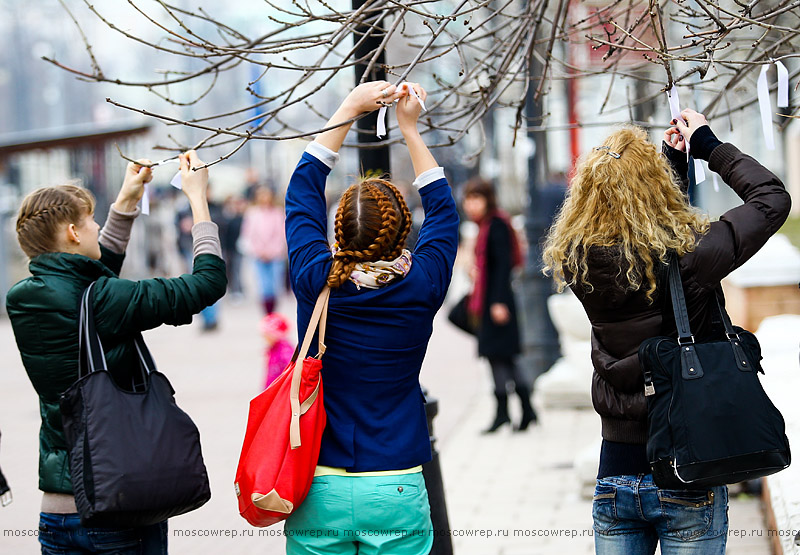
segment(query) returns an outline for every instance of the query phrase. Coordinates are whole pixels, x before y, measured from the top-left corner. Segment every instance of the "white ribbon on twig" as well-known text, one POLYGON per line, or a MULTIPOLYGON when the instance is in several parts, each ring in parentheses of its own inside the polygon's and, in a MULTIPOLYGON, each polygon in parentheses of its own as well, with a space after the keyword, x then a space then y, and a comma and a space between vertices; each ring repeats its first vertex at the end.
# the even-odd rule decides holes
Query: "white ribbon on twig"
MULTIPOLYGON (((770 63, 762 65, 757 82, 757 92, 763 132, 767 148, 774 151, 775 146, 772 122, 773 122, 773 112, 769 92, 769 86, 767 80, 767 73, 770 63)), ((789 83, 788 70, 781 61, 777 60, 773 63, 775 63, 778 78, 777 87, 777 107, 788 107, 788 95, 789 83)))
POLYGON ((765 140, 766 146, 770 151, 775 149, 772 125, 772 111, 767 80, 768 65, 763 65, 757 81, 757 91, 763 132, 765 140))
MULTIPOLYGON (((681 113, 680 102, 677 87, 674 83, 667 92, 671 115, 674 120, 683 120, 681 113)), ((705 172, 701 161, 695 158, 694 171, 696 185, 706 180, 705 172)), ((690 152, 690 148, 689 141, 684 138, 685 148, 688 163, 690 152)))
MULTIPOLYGON (((379 110, 377 120, 377 129, 376 134, 378 138, 383 138, 386 134, 386 120, 387 106, 382 106, 379 110)), ((397 86, 397 90, 401 90, 404 88, 418 101, 423 111, 427 111, 424 102, 410 83, 406 82, 403 82, 397 86)))
POLYGON ((142 198, 141 213, 145 215, 150 215, 150 198, 149 187, 146 183, 144 186, 144 192, 142 198))
MULTIPOLYGON (((141 213, 145 215, 150 215, 150 191, 149 187, 146 183, 144 186, 144 192, 141 201, 141 213)), ((180 171, 179 170, 169 183, 175 188, 180 189, 182 188, 180 171)), ((152 168, 157 166, 166 164, 179 163, 179 160, 175 159, 169 159, 156 162, 150 166, 152 168)))

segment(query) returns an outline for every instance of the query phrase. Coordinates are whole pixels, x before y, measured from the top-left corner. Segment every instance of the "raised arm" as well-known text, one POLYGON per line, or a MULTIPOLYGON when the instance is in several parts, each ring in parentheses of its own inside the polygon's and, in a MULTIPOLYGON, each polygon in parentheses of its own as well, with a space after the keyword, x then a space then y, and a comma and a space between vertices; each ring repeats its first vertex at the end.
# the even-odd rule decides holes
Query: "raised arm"
POLYGON ((359 85, 351 91, 328 122, 325 127, 330 128, 316 137, 314 141, 334 152, 339 151, 353 122, 347 120, 352 120, 363 113, 374 111, 384 105, 389 105, 406 94, 402 91, 397 91, 395 86, 386 81, 374 81, 359 85), (336 124, 342 124, 335 128, 336 124))
POLYGON ((688 158, 685 149, 685 140, 677 127, 674 126, 667 129, 664 134, 662 152, 679 181, 680 188, 685 195, 688 191, 689 186, 688 167, 688 158))
POLYGON ((706 256, 695 257, 705 265, 702 274, 707 277, 706 285, 715 287, 719 281, 754 255, 779 228, 787 218, 791 204, 791 199, 780 179, 754 159, 738 150, 733 144, 720 142, 708 126, 704 116, 690 109, 682 111, 683 121, 678 121, 676 125, 690 145, 692 154, 697 158, 708 161, 710 170, 717 172, 742 200, 743 204, 725 212, 718 221, 713 223, 698 244, 697 253, 706 256))
POLYGON ((190 168, 204 165, 193 151, 180 155, 182 183, 182 190, 187 197, 192 210, 194 224, 192 229, 194 256, 193 270, 191 274, 169 279, 158 278, 136 281, 110 278, 99 280, 95 295, 95 311, 98 331, 103 339, 116 336, 122 336, 156 327, 164 323, 177 324, 191 323, 192 315, 215 302, 225 294, 226 286, 225 264, 222 259, 218 228, 210 219, 207 198, 208 169, 194 170, 190 168))
MULTIPOLYGON (((416 177, 419 178, 422 174, 439 166, 418 132, 417 123, 421 110, 421 105, 414 96, 405 93, 404 97, 399 100, 396 109, 396 114, 399 128, 406 142, 412 162, 416 177)), ((419 84, 411 83, 411 85, 423 101, 427 98, 427 93, 419 84)))
MULTIPOLYGON (((423 206, 425 217, 414 252, 414 263, 420 265, 428 275, 439 303, 443 301, 452 276, 452 269, 458 245, 458 228, 459 220, 451 189, 445 177, 444 170, 439 166, 422 139, 417 129, 417 121, 422 107, 412 95, 406 95, 398 103, 396 112, 399 127, 406 141, 416 176, 414 185, 419 190, 423 206)), ((427 95, 425 91, 417 84, 411 84, 424 102, 427 95)))
MULTIPOLYGON (((120 273, 125 251, 130 238, 133 222, 140 212, 136 205, 143 195, 144 185, 152 181, 152 172, 150 168, 132 162, 127 165, 123 183, 115 201, 110 207, 107 219, 99 236, 99 241, 101 248, 101 262, 118 275, 120 273)), ((138 161, 142 164, 148 164, 149 160, 142 159, 138 161)))

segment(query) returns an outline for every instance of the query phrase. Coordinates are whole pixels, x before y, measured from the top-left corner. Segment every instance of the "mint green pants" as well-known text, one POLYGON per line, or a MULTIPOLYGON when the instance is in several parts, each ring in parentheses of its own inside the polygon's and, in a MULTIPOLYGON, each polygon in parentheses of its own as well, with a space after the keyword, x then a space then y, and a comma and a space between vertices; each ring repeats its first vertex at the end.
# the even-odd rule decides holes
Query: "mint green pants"
POLYGON ((370 477, 320 476, 314 478, 309 494, 300 507, 285 521, 286 555, 429 555, 433 541, 433 533, 427 492, 422 473, 406 475, 370 477))

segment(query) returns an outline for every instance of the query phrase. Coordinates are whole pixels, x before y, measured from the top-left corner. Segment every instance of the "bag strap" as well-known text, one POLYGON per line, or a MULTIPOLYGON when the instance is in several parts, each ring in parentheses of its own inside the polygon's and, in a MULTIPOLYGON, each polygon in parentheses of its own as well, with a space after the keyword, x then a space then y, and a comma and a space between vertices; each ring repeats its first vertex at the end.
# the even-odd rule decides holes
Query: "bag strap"
POLYGON ((690 328, 689 318, 680 273, 678 255, 673 252, 670 258, 670 264, 668 277, 671 299, 676 326, 678 334, 678 343, 682 344, 685 342, 694 343, 694 338, 690 328))
POLYGON ((680 274, 678 254, 673 252, 670 259, 669 278, 669 285, 674 317, 678 334, 677 342, 680 348, 681 371, 683 379, 695 379, 703 377, 704 371, 695 349, 695 338, 691 332, 687 308, 680 274))
POLYGON ((103 370, 108 370, 103 348, 95 327, 93 308, 91 299, 94 286, 96 282, 92 282, 83 293, 81 300, 79 326, 79 379, 93 372, 103 370))
POLYGON ((317 395, 319 390, 319 382, 313 393, 301 404, 299 398, 303 364, 308 352, 314 333, 318 329, 318 351, 315 358, 320 359, 323 355, 326 349, 324 342, 328 307, 331 289, 326 285, 318 297, 307 328, 302 345, 293 361, 294 365, 290 390, 291 419, 290 424, 290 445, 293 450, 301 446, 299 419, 301 415, 306 412, 317 395))
MULTIPOLYGON (((678 343, 681 347, 682 376, 687 379, 699 378, 703 376, 703 370, 699 359, 696 355, 694 347, 695 339, 690 329, 688 312, 680 274, 679 263, 677 254, 673 253, 670 260, 669 277, 670 292, 677 331, 678 331, 678 343)), ((721 316, 726 335, 733 351, 737 366, 741 371, 750 371, 751 369, 741 344, 740 337, 735 331, 728 315, 715 291, 715 302, 721 316)))
MULTIPOLYGON (((95 322, 92 296, 96 282, 92 282, 83 293, 81 300, 79 327, 79 379, 92 372, 108 369, 104 351, 99 335, 96 329, 95 322)), ((134 339, 142 372, 140 383, 133 383, 133 391, 144 391, 146 387, 146 378, 151 372, 157 370, 151 354, 145 343, 141 333, 137 333, 134 339)))

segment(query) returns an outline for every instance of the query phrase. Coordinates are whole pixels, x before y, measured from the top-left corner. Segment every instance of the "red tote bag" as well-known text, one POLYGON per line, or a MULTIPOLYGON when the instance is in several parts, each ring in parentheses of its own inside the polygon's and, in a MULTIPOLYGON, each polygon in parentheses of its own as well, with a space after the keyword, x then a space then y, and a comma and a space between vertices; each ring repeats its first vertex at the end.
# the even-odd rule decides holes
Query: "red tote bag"
POLYGON ((266 527, 286 519, 304 500, 310 488, 319 455, 322 436, 326 422, 326 415, 323 404, 323 390, 320 372, 322 365, 320 358, 325 352, 324 337, 330 288, 326 286, 317 300, 301 348, 282 374, 263 392, 251 401, 246 431, 235 480, 235 490, 238 498, 239 512, 253 526, 266 527), (306 357, 311 341, 318 327, 319 349, 316 357, 306 357))

